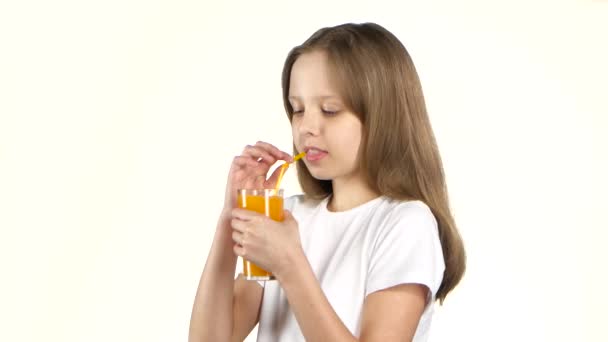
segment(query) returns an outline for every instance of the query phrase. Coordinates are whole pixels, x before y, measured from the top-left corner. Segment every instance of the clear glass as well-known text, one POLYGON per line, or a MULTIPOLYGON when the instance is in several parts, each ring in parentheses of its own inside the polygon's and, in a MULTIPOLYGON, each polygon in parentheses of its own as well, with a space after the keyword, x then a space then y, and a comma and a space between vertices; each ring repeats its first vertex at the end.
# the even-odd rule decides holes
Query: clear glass
MULTIPOLYGON (((237 207, 254 211, 267 216, 276 221, 283 221, 283 189, 239 189, 237 192, 237 207)), ((275 278, 272 274, 253 263, 243 258, 243 273, 246 279, 251 280, 274 280, 275 278)))

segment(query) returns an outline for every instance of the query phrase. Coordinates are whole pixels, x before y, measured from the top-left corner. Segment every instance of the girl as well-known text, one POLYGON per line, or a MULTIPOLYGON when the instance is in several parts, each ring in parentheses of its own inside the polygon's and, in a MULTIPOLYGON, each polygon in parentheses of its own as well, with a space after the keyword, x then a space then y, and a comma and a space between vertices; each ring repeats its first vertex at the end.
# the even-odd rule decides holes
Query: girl
POLYGON ((442 302, 460 280, 465 270, 465 252, 449 208, 442 165, 426 110, 419 79, 408 52, 395 36, 378 24, 344 24, 319 30, 287 56, 282 75, 283 100, 292 128, 294 151, 307 153, 304 159, 297 162, 298 177, 304 194, 285 199, 285 221, 276 222, 253 212, 235 208, 237 188, 274 188, 279 170, 267 178, 270 167, 278 161, 293 161, 290 155, 265 142, 246 147, 233 162, 228 178, 224 205, 195 299, 190 326, 190 341, 242 341, 259 322, 257 341, 427 341, 434 301, 442 302), (276 281, 261 283, 234 277, 237 256, 244 257, 274 274, 276 281))

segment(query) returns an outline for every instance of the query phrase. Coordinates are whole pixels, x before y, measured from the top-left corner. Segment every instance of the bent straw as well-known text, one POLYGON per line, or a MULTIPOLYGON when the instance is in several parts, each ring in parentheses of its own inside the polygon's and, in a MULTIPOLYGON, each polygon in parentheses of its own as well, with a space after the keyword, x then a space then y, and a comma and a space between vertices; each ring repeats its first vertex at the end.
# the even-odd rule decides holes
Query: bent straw
MULTIPOLYGON (((290 164, 291 163, 287 163, 287 162, 280 166, 281 169, 279 175, 277 179, 277 182, 275 186, 275 190, 279 190, 280 189, 280 185, 285 172, 288 168, 290 164)), ((305 156, 306 152, 301 152, 293 158, 293 162, 294 162, 300 159, 305 156)))

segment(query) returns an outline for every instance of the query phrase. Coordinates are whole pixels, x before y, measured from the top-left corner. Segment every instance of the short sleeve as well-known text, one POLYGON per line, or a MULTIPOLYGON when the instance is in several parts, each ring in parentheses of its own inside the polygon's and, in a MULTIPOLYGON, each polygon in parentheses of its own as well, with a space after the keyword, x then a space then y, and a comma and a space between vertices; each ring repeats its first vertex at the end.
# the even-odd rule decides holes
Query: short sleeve
POLYGON ((418 201, 400 203, 387 217, 383 226, 378 229, 375 237, 369 262, 365 295, 397 285, 414 283, 426 286, 430 291, 430 302, 434 299, 442 280, 445 267, 441 245, 438 234, 437 223, 430 209, 423 203, 418 201))

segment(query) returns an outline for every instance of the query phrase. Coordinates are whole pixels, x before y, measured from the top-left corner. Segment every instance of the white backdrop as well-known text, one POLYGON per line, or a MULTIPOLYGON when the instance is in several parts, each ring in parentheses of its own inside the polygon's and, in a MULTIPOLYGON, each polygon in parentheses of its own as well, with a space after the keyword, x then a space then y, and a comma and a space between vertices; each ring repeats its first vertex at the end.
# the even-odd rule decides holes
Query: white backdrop
MULTIPOLYGON (((607 154, 608 4, 604 1, 401 1, 399 5, 383 1, 230 2, 113 0, 98 2, 62 1, 4 1, 0 6, 0 341, 58 341, 67 342, 186 341, 193 296, 210 246, 230 160, 246 144, 262 139, 289 150, 291 145, 289 125, 283 111, 280 93, 280 73, 286 52, 321 27, 346 22, 374 21, 386 27, 402 39, 417 65, 446 170, 453 210, 465 241, 469 257, 466 278, 435 315, 431 341, 608 341, 603 317, 608 304, 605 293, 606 229, 607 154)), ((299 191, 293 170, 284 184, 289 195, 299 191)))

